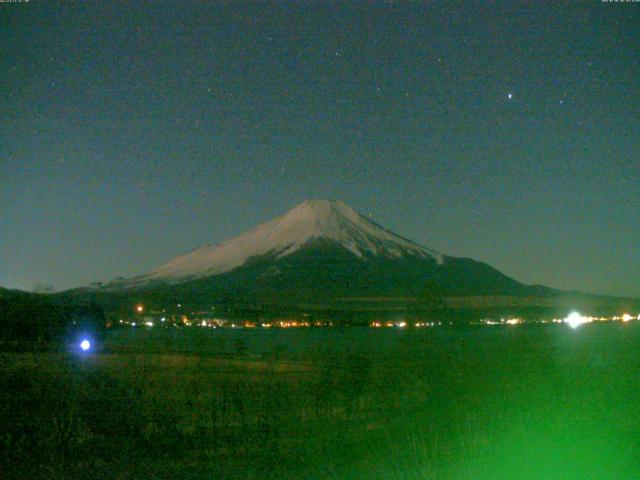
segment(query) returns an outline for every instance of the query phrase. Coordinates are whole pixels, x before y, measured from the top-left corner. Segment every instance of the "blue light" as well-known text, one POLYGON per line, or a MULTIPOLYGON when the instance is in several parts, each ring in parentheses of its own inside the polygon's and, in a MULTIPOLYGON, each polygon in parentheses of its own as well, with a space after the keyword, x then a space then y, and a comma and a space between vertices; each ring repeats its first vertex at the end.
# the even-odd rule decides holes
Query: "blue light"
POLYGON ((80 343, 80 347, 83 351, 87 351, 91 348, 91 344, 89 340, 85 339, 80 343))

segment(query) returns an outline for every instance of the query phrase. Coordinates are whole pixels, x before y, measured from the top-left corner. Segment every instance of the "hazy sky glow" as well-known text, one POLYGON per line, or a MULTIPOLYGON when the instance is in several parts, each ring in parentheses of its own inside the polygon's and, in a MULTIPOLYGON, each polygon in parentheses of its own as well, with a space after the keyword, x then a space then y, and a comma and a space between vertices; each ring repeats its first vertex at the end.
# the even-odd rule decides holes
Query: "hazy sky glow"
POLYGON ((200 244, 225 240, 312 197, 339 199, 400 234, 445 253, 483 260, 522 282, 603 293, 640 296, 640 3, 536 2, 395 4, 356 7, 356 2, 242 5, 238 2, 82 2, 0 3, 0 257, 0 286, 29 289, 43 281, 60 289, 142 273, 200 244))

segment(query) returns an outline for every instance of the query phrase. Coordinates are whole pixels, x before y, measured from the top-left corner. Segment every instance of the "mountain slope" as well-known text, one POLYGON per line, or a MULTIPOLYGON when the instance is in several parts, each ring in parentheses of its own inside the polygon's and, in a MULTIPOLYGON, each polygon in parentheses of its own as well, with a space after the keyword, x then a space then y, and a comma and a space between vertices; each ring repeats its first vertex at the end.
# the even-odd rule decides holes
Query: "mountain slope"
POLYGON ((241 267, 223 274, 169 286, 170 290, 179 292, 175 298, 196 297, 259 299, 276 301, 281 298, 301 300, 321 300, 352 297, 389 297, 422 296, 426 289, 436 289, 439 295, 522 295, 543 294, 549 289, 524 285, 483 263, 464 258, 444 257, 441 264, 430 258, 412 257, 407 256, 397 258, 381 257, 357 258, 348 251, 328 241, 320 239, 311 242, 290 255, 281 258, 271 257, 257 257, 241 267))
POLYGON ((309 199, 280 216, 234 238, 217 245, 205 245, 174 259, 142 276, 106 284, 101 290, 159 290, 179 296, 210 296, 229 298, 330 298, 361 296, 386 296, 419 295, 427 288, 435 288, 444 295, 519 295, 542 294, 550 289, 526 286, 483 263, 470 259, 447 256, 397 235, 365 217, 341 202, 309 199))
POLYGON ((279 259, 292 254, 314 240, 322 239, 335 243, 352 253, 355 257, 362 258, 366 256, 383 256, 393 258, 408 256, 433 259, 442 263, 443 255, 401 237, 383 228, 339 201, 307 200, 286 213, 239 236, 217 245, 206 245, 180 256, 142 276, 131 280, 128 284, 139 285, 151 281, 163 281, 169 283, 178 283, 199 278, 226 273, 244 264, 251 258, 267 255, 279 259))

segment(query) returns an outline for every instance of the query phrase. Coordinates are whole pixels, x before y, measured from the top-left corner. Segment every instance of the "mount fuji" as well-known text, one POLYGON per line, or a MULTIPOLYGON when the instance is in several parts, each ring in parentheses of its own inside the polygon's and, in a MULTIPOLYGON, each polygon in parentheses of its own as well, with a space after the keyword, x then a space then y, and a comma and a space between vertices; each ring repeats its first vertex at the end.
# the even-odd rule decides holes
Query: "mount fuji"
POLYGON ((551 290, 544 287, 524 285, 484 263, 470 259, 448 256, 402 237, 384 228, 340 201, 307 200, 280 216, 225 242, 201 246, 162 265, 141 276, 109 282, 99 287, 100 291, 156 291, 220 298, 285 299, 307 299, 422 295, 426 289, 437 290, 439 295, 521 295, 540 294, 551 290))

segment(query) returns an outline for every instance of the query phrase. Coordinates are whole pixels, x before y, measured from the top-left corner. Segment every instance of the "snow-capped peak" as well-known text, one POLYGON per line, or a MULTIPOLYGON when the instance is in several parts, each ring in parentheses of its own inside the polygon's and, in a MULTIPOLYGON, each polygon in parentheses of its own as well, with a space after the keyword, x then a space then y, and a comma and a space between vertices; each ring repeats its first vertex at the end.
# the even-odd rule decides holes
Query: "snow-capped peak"
POLYGON ((428 249, 401 237, 378 225, 340 201, 316 200, 307 200, 277 218, 262 224, 247 232, 220 244, 202 246, 165 264, 143 276, 134 279, 133 283, 159 280, 173 283, 227 272, 239 266, 252 257, 270 254, 280 258, 291 254, 311 240, 320 239, 326 240, 339 244, 360 258, 366 255, 397 257, 412 255, 425 258, 430 256, 441 264, 443 256, 439 253, 428 249))

